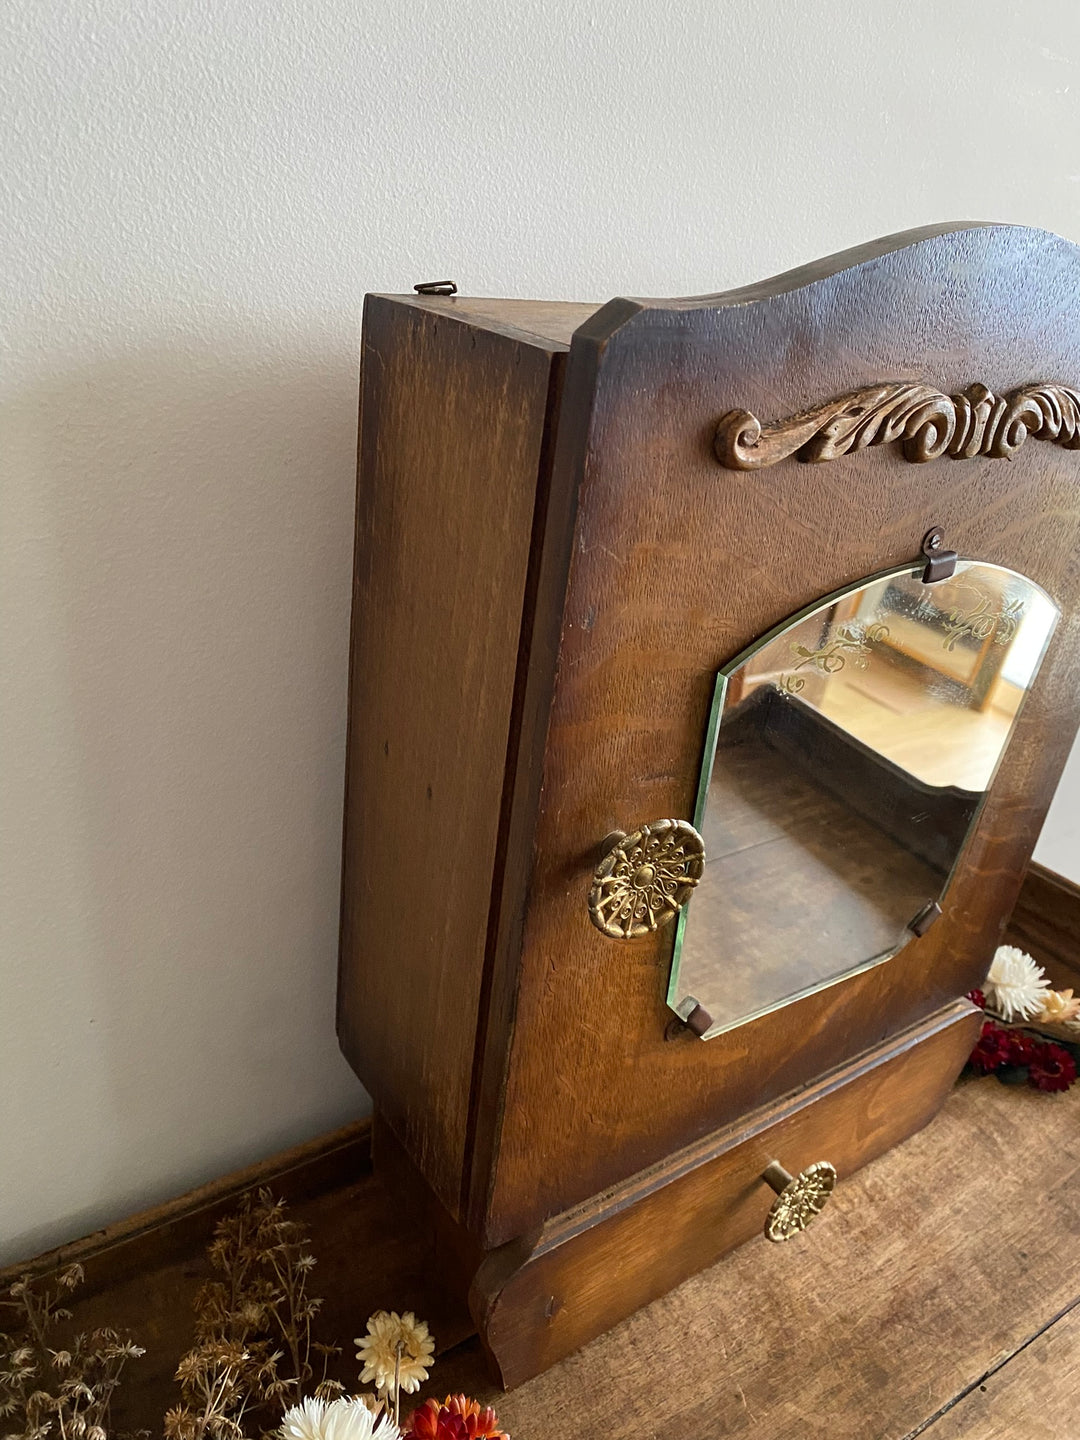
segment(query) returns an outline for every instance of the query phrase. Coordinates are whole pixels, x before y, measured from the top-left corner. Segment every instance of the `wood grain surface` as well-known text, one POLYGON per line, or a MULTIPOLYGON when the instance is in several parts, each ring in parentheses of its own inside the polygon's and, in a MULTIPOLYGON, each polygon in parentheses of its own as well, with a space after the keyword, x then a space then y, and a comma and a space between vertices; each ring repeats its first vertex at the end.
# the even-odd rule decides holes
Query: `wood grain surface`
POLYGON ((339 1033, 343 1050, 449 1210, 458 1211, 467 1144, 471 1085, 518 655, 534 514, 549 414, 566 346, 513 327, 463 323, 464 307, 372 296, 365 311, 343 866, 339 1033))
POLYGON ((458 295, 453 297, 393 297, 395 302, 513 338, 548 341, 567 350, 573 334, 600 306, 589 303, 492 298, 458 295))
MULTIPOLYGON (((476 1275, 469 1301, 483 1340, 506 1387, 515 1388, 742 1243, 758 1239, 774 1196, 760 1177, 773 1160, 794 1174, 821 1159, 832 1163, 843 1185, 858 1168, 920 1129, 933 1117, 972 1049, 981 1027, 982 1015, 965 999, 901 1036, 883 1050, 860 1058, 787 1100, 765 1108, 709 1140, 670 1157, 650 1171, 547 1224, 535 1242, 511 1245, 490 1255, 476 1275)), ((815 1224, 827 1224, 828 1211, 815 1224)))
POLYGON ((500 915, 494 925, 489 1019, 478 1087, 470 1217, 489 1245, 503 1242, 896 1032, 975 985, 986 971, 1075 730, 1080 689, 1080 456, 1048 445, 1026 445, 1011 463, 987 458, 914 467, 885 447, 809 467, 788 459, 764 473, 733 473, 718 466, 710 445, 718 416, 739 407, 770 419, 881 378, 928 379, 951 393, 978 379, 997 390, 1040 379, 1080 379, 1080 251, 1053 236, 1004 226, 907 236, 726 297, 682 302, 611 302, 580 327, 571 344, 551 489, 558 498, 538 588, 527 706, 519 714, 521 764, 540 767, 511 817, 500 915), (951 548, 1028 574, 1060 604, 1065 614, 944 906, 944 919, 888 962, 706 1043, 669 1043, 664 998, 672 931, 620 945, 588 926, 584 902, 601 837, 655 818, 691 814, 714 671, 776 622, 837 587, 913 557, 930 524, 943 524, 951 548))
MULTIPOLYGON (((962 1081, 932 1124, 843 1183, 818 1226, 781 1247, 755 1240, 632 1317, 579 1353, 507 1396, 493 1386, 476 1340, 441 1355, 420 1397, 463 1390, 494 1403, 513 1440, 644 1440, 648 1437, 849 1440, 1075 1440, 1075 1322, 1058 1320, 1080 1301, 1080 1271, 1072 1256, 1080 1226, 1080 1087, 1054 1098, 987 1079, 962 1081), (1012 1427, 994 1430, 994 1407, 984 1397, 998 1397, 1012 1427)), ((318 1262, 312 1289, 327 1298, 319 1333, 346 1346, 336 1372, 350 1387, 357 1384, 351 1341, 377 1306, 414 1307, 444 1340, 455 1322, 438 1299, 439 1261, 369 1171, 363 1130, 273 1163, 210 1188, 227 1205, 252 1178, 291 1196, 293 1215, 309 1225, 318 1262)), ((203 1191, 170 1206, 166 1232, 146 1248, 154 1218, 137 1216, 95 1256, 95 1238, 58 1256, 80 1255, 87 1267, 89 1299, 75 1314, 78 1324, 129 1326, 149 1350, 126 1374, 116 1415, 117 1429, 160 1433, 161 1416, 176 1394, 171 1373, 191 1338, 190 1297, 209 1273, 202 1252, 219 1211, 203 1191)))
MULTIPOLYGON (((1080 1229, 1080 1088, 1055 1100, 990 1079, 961 1082, 934 1123, 838 1188, 827 1217, 797 1241, 777 1246, 752 1242, 624 1322, 609 1334, 506 1397, 485 1390, 515 1440, 556 1434, 568 1440, 626 1440, 677 1435, 688 1440, 744 1435, 759 1440, 913 1440, 917 1434, 937 1440, 936 1425, 958 1399, 1000 1367, 1080 1298, 1080 1271, 1068 1253, 1080 1229)), ((1064 1415, 1075 1401, 1075 1378, 1040 1370, 1040 1385, 1017 1403, 1026 1424, 1045 1412, 1064 1415)), ((474 1384, 480 1357, 472 1343, 446 1357, 435 1387, 441 1394, 474 1384)), ((1031 1440, 1023 1423, 1007 1434, 1010 1440, 1031 1440)), ((1053 1440, 1071 1440, 1080 1430, 1065 1427, 1053 1440)))
POLYGON ((1080 1433, 1080 1309, 1075 1306, 1051 1328, 1036 1337, 1007 1363, 988 1375, 924 1433, 932 1440, 1071 1440, 1080 1433))
POLYGON ((1080 684, 1080 457, 1052 446, 1027 444, 1011 463, 985 458, 912 467, 888 446, 810 467, 787 459, 765 473, 726 472, 711 451, 716 419, 735 407, 772 419, 861 384, 915 379, 955 392, 977 379, 1002 392, 1038 378, 1074 383, 1080 374, 1080 263, 1075 247, 1039 231, 947 226, 890 239, 725 296, 662 302, 615 300, 602 307, 430 297, 371 297, 366 324, 343 902, 341 1042, 395 1133, 450 1212, 462 1216, 484 1247, 502 1245, 914 1024, 978 982, 985 971, 1074 731, 1080 684), (589 927, 584 902, 602 836, 658 817, 690 815, 714 672, 757 635, 821 594, 913 556, 932 522, 959 551, 1020 570, 1045 587, 1066 612, 938 924, 888 962, 706 1043, 671 1035, 664 999, 673 932, 620 946, 589 927))
POLYGON ((1016 905, 1008 922, 1006 941, 1028 951, 1046 969, 1055 985, 1080 991, 1080 886, 1034 862, 1028 868, 1016 905))
POLYGON ((205 1253, 216 1223, 233 1208, 245 1192, 264 1186, 289 1204, 291 1216, 307 1226, 318 1262, 309 1293, 325 1298, 316 1335, 344 1343, 343 1378, 356 1381, 349 1341, 373 1310, 386 1307, 413 1308, 425 1314, 441 1344, 453 1343, 473 1331, 466 1308, 440 1280, 439 1261, 427 1232, 402 1224, 398 1202, 371 1174, 371 1122, 364 1120, 255 1165, 41 1256, 0 1270, 0 1291, 24 1273, 45 1274, 76 1262, 83 1264, 86 1280, 77 1292, 72 1331, 107 1326, 129 1329, 147 1354, 129 1367, 114 1415, 118 1433, 142 1430, 160 1436, 163 1412, 179 1400, 174 1375, 180 1356, 195 1343, 192 1304, 197 1289, 211 1274, 205 1253))

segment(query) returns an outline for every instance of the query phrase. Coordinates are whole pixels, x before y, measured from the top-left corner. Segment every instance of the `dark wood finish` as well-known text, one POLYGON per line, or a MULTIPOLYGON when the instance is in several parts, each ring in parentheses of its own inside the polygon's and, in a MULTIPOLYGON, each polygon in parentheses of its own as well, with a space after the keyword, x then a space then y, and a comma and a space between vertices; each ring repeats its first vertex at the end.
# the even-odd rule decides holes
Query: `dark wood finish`
MULTIPOLYGON (((508 1389, 532 1378, 648 1302, 659 1297, 736 1246, 760 1234, 773 1197, 760 1181, 767 1164, 778 1159, 793 1173, 820 1159, 833 1163, 841 1179, 923 1127, 937 1111, 978 1036, 982 1015, 964 1000, 885 1047, 846 1066, 790 1099, 747 1117, 704 1143, 672 1156, 651 1171, 546 1225, 537 1240, 515 1243, 489 1256, 475 1278, 469 1301, 483 1341, 508 1389)), ((827 1212, 800 1243, 812 1246, 819 1227, 834 1218, 827 1212)))
MULTIPOLYGON (((535 822, 540 800, 552 691, 559 655, 561 615, 573 539, 582 463, 572 455, 555 466, 538 501, 511 732, 514 741, 508 754, 500 874, 492 896, 483 1011, 478 1034, 471 1109, 470 1143, 463 1180, 463 1219, 490 1246, 511 1237, 494 1233, 488 1221, 495 1181, 495 1161, 505 1112, 511 1036, 517 1020, 519 966, 536 843, 535 822)), ((573 338, 557 412, 555 446, 565 446, 564 436, 581 434, 587 424, 597 351, 593 336, 603 334, 613 313, 630 308, 616 300, 582 322, 573 338)), ((595 865, 602 836, 591 838, 589 861, 595 865)), ((627 827, 610 825, 603 836, 627 827)))
MULTIPOLYGON (((651 1432, 702 1440, 724 1435, 752 1435, 757 1440, 915 1440, 916 1435, 936 1440, 935 1427, 953 1406, 1009 1361, 1080 1299, 1080 1275, 1068 1259, 1066 1239, 1080 1227, 1080 1192, 1073 1179, 1080 1160, 1080 1088, 1048 1104, 1039 1094, 986 1079, 962 1082, 932 1125, 837 1188, 829 1210, 804 1240, 783 1245, 749 1244, 638 1313, 577 1355, 494 1402, 515 1440, 554 1433, 569 1440, 628 1440, 651 1432)), ((438 1381, 443 1391, 469 1386, 479 1361, 471 1346, 447 1357, 438 1381)), ((1076 1401, 1071 1375, 1043 1374, 1046 1397, 1031 1408, 1030 1420, 1076 1401)), ((1008 1440, 1029 1440, 1023 1425, 1008 1440)), ((1053 1440, 1072 1436, 1067 1426, 1053 1440)))
POLYGON ((1080 696, 1080 456, 1056 445, 1024 444, 1010 465, 989 456, 910 467, 895 446, 843 455, 820 467, 784 460, 765 472, 725 471, 711 449, 718 417, 736 408, 779 417, 859 386, 924 377, 956 394, 977 379, 1004 393, 1037 379, 1080 379, 1080 251, 1049 235, 1006 227, 971 227, 901 236, 728 296, 673 302, 614 300, 600 309, 484 300, 372 297, 366 310, 344 869, 340 1026, 343 1045, 385 1118, 381 1163, 399 1195, 419 1197, 410 1222, 434 1271, 459 1288, 483 1251, 473 1295, 482 1326, 509 1379, 520 1380, 744 1238, 761 1196, 747 1175, 766 1126, 798 1153, 773 1156, 792 1168, 821 1157, 849 1168, 926 1121, 979 1022, 961 1007, 952 1025, 933 1020, 985 974, 1076 726, 1080 696), (1063 619, 936 924, 885 962, 704 1043, 672 1023, 664 1001, 674 930, 619 944, 590 926, 585 905, 602 837, 664 817, 691 817, 715 672, 775 623, 842 586, 915 558, 930 525, 942 525, 949 548, 1026 573, 1062 606, 1063 619), (800 1153, 830 1132, 833 1154, 800 1153))
POLYGON ((609 303, 578 330, 571 345, 540 569, 501 887, 492 933, 490 1003, 477 1085, 469 1219, 488 1246, 503 1242, 799 1085, 934 1011, 975 984, 990 960, 1076 727, 1080 682, 1080 457, 1054 446, 1026 444, 1010 464, 990 458, 912 467, 892 448, 856 453, 813 468, 788 459, 765 473, 736 473, 718 467, 710 446, 718 417, 736 407, 781 416, 860 385, 929 374, 950 392, 979 379, 1003 391, 1039 376, 1080 377, 1080 334, 1071 318, 1080 299, 1080 251, 1053 236, 1006 226, 901 236, 760 286, 708 300, 609 303), (718 668, 776 622, 841 585, 915 557, 930 523, 942 524, 951 548, 1028 574, 1060 603, 1065 614, 937 924, 889 961, 707 1043, 669 1043, 664 998, 672 931, 622 946, 603 937, 584 920, 584 898, 600 838, 654 817, 690 815, 714 676, 718 668))
MULTIPOLYGON (((411 1229, 425 1237, 425 1245, 432 1253, 441 1282, 460 1300, 463 1314, 473 1280, 485 1257, 475 1237, 446 1210, 420 1170, 387 1122, 376 1112, 373 1118, 372 1137, 373 1159, 380 1183, 396 1198, 411 1229)), ((471 1323, 466 1333, 473 1333, 475 1328, 471 1323)))
MULTIPOLYGON (((506 1396, 491 1383, 477 1340, 441 1355, 420 1397, 463 1390, 495 1405, 513 1439, 634 1440, 653 1432, 697 1440, 752 1433, 759 1440, 914 1440, 1067 1439, 1075 1410, 1074 1339, 1080 1280, 1066 1241, 1080 1229, 1080 1086, 1057 1098, 982 1080, 965 1080, 951 1093, 936 1123, 842 1183, 814 1232, 785 1246, 750 1243, 633 1316, 583 1351, 506 1396)), ((313 1289, 327 1298, 319 1333, 344 1343, 338 1377, 355 1387, 356 1367, 349 1341, 376 1305, 413 1306, 444 1339, 443 1324, 425 1290, 440 1274, 424 1241, 369 1170, 363 1127, 321 1141, 165 1207, 165 1233, 145 1248, 156 1229, 152 1211, 110 1231, 112 1243, 96 1258, 93 1240, 43 1258, 82 1256, 93 1295, 75 1314, 78 1325, 117 1324, 149 1341, 149 1354, 128 1369, 116 1406, 116 1430, 160 1433, 161 1415, 177 1398, 171 1372, 190 1337, 190 1298, 207 1273, 202 1255, 216 1212, 199 1197, 233 1198, 259 1179, 291 1194, 294 1215, 309 1225, 318 1262, 313 1289)))
MULTIPOLYGON (((550 328, 555 307, 515 301, 502 309, 511 319, 496 325, 466 301, 369 297, 365 314, 344 849, 339 1034, 344 1051, 450 1211, 458 1210, 486 944, 531 537, 546 435, 566 346, 522 327, 550 328)), ((572 322, 584 307, 568 307, 572 322)))
POLYGON ((1008 923, 1005 941, 1030 953, 1048 972, 1056 985, 1080 990, 1080 886, 1034 861, 1028 868, 1014 909, 1008 923))
MULTIPOLYGON (((905 459, 917 464, 948 456, 956 459, 1011 458, 1029 437, 1075 449, 1080 431, 1080 392, 1054 383, 1025 385, 1004 396, 996 396, 977 381, 951 397, 923 383, 902 382, 897 384, 872 385, 825 402, 811 411, 764 424, 746 410, 728 412, 720 421, 713 441, 718 462, 732 469, 749 470, 770 466, 791 455, 808 462, 825 462, 864 446, 899 442, 905 459)), ((949 562, 948 553, 927 555, 930 580, 944 578, 949 562)), ((941 539, 940 526, 927 533, 941 539)))

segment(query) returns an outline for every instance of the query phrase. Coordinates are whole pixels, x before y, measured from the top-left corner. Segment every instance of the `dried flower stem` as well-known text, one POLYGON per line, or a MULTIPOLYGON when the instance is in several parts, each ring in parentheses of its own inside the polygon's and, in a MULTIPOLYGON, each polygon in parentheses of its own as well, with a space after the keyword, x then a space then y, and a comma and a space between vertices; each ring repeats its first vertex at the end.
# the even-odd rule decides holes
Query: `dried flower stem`
POLYGON ((394 1394, 394 1422, 396 1426, 400 1426, 400 1378, 401 1360, 404 1349, 404 1341, 399 1339, 395 1347, 394 1394))
POLYGON ((105 1440, 112 1399, 127 1361, 145 1353, 129 1337, 107 1328, 75 1336, 68 1349, 53 1349, 49 1342, 56 1323, 71 1318, 71 1311, 61 1304, 83 1280, 82 1267, 75 1265, 58 1274, 54 1288, 23 1275, 0 1304, 16 1313, 13 1333, 0 1335, 0 1416, 14 1417, 14 1424, 22 1426, 22 1440, 42 1440, 54 1424, 62 1440, 105 1440))
POLYGON ((322 1375, 313 1391, 318 1398, 334 1399, 344 1388, 326 1377, 329 1360, 339 1350, 312 1340, 312 1321, 322 1302, 307 1293, 308 1276, 315 1263, 303 1227, 285 1216, 285 1206, 264 1189, 244 1197, 236 1211, 219 1222, 208 1253, 213 1267, 224 1277, 206 1282, 196 1297, 196 1344, 176 1369, 183 1401, 165 1417, 168 1440, 242 1440, 241 1421, 249 1410, 278 1413, 283 1405, 300 1401, 314 1376, 312 1352, 322 1356, 322 1375))

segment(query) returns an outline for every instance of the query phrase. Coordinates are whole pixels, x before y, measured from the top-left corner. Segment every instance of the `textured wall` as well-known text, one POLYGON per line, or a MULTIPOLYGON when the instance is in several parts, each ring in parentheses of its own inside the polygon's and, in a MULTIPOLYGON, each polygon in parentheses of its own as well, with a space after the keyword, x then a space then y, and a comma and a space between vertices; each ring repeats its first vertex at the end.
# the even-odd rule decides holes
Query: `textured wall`
MULTIPOLYGON (((469 292, 575 298, 704 292, 748 281, 880 234, 944 218, 1014 219, 1080 238, 1076 0, 1050 4, 724 0, 543 0, 521 5, 295 0, 8 0, 3 12, 0 347, 0 1258, 28 1253, 357 1115, 367 1102, 334 1047, 333 1006, 358 342, 362 294, 450 274, 469 292)), ((1080 839, 1062 803, 1043 848, 1047 861, 1080 877, 1080 839)))

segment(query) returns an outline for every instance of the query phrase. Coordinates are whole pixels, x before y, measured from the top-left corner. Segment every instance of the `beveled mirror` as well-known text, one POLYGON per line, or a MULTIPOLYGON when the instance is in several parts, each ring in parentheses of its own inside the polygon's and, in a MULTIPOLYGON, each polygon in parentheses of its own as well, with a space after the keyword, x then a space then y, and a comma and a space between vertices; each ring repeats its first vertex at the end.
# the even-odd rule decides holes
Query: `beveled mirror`
POLYGON ((925 584, 923 564, 900 567, 835 593, 776 627, 718 673, 693 824, 705 839, 706 863, 693 899, 679 914, 668 1003, 706 1039, 885 959, 931 924, 1002 755, 1059 615, 1044 590, 1023 576, 996 565, 960 559, 950 577, 925 584))

